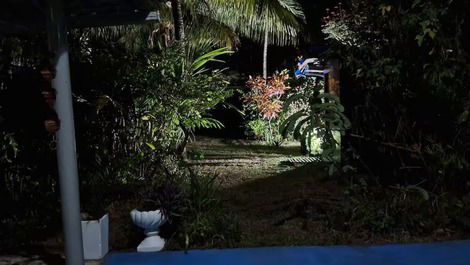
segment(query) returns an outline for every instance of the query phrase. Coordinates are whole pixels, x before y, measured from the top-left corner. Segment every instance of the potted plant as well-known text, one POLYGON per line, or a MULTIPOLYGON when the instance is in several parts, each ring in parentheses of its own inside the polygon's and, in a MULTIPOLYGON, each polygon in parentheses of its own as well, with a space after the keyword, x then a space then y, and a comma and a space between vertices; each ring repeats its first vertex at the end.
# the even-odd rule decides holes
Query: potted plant
POLYGON ((144 229, 144 231, 146 238, 138 245, 137 250, 139 252, 153 252, 162 250, 165 244, 165 240, 159 235, 159 230, 160 226, 164 224, 166 220, 160 210, 148 211, 140 211, 134 208, 130 213, 133 223, 139 227, 144 229))
POLYGON ((139 252, 150 252, 162 250, 165 244, 165 238, 169 238, 167 234, 173 234, 174 226, 182 212, 183 193, 177 186, 170 184, 166 184, 159 187, 149 195, 145 208, 151 210, 145 211, 140 211, 136 209, 132 210, 130 214, 134 224, 143 229, 146 237, 139 245, 136 250, 139 252), (161 231, 161 229, 167 230, 169 231, 161 231))

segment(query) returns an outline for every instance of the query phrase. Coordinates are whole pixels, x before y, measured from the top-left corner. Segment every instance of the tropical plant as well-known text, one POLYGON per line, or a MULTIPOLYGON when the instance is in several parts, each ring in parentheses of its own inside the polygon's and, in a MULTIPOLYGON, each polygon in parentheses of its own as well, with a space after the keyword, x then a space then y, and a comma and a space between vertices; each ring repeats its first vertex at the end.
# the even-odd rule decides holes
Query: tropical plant
POLYGON ((250 76, 249 80, 247 82, 247 86, 251 91, 245 96, 245 100, 248 105, 253 106, 256 111, 265 119, 270 120, 278 117, 282 107, 282 102, 280 99, 285 93, 288 88, 285 83, 289 76, 286 72, 282 72, 284 73, 274 75, 269 81, 264 79, 260 76, 254 78, 250 76))
POLYGON ((286 113, 289 109, 294 108, 299 110, 287 117, 280 127, 281 134, 286 137, 290 134, 301 142, 303 151, 307 153, 320 155, 326 161, 332 162, 339 159, 340 139, 340 135, 344 135, 345 131, 350 126, 350 122, 343 113, 345 108, 339 103, 339 97, 329 93, 324 93, 324 88, 323 81, 318 81, 309 77, 308 79, 299 79, 300 84, 295 85, 290 97, 285 102, 283 108, 286 113))
POLYGON ((354 24, 348 22, 348 21, 355 20, 357 24, 363 23, 364 18, 363 13, 358 16, 349 13, 342 7, 344 6, 340 3, 331 10, 327 9, 327 16, 323 17, 324 23, 322 26, 322 32, 326 35, 325 39, 338 41, 344 45, 355 46, 361 46, 361 40, 357 36, 355 29, 354 24))
POLYGON ((183 214, 184 210, 185 197, 184 193, 178 185, 166 183, 159 186, 153 191, 148 195, 146 209, 151 210, 160 209, 165 217, 169 223, 178 222, 183 214))
POLYGON ((72 70, 77 77, 84 76, 88 78, 77 78, 74 86, 78 100, 77 111, 88 114, 77 117, 77 137, 79 145, 79 152, 94 154, 80 158, 80 164, 84 175, 95 175, 89 179, 127 183, 150 178, 157 175, 160 156, 170 153, 182 153, 194 130, 205 127, 222 128, 222 124, 208 116, 208 111, 232 94, 222 70, 211 70, 207 68, 208 63, 215 65, 221 62, 215 57, 231 53, 226 49, 220 49, 202 54, 191 49, 183 44, 171 46, 160 51, 140 50, 128 53, 124 44, 103 39, 99 36, 89 35, 87 43, 77 42, 72 57, 72 70), (115 69, 111 74, 105 69, 115 69))
POLYGON ((241 35, 252 39, 263 44, 263 78, 267 79, 268 75, 267 64, 268 45, 273 44, 282 46, 297 43, 301 23, 305 18, 303 11, 299 3, 295 0, 227 0, 209 0, 209 7, 214 11, 213 15, 214 19, 229 26, 241 35))
POLYGON ((85 31, 105 37, 120 35, 122 42, 133 48, 139 47, 145 44, 152 47, 157 41, 167 47, 175 42, 173 40, 183 40, 195 48, 199 47, 201 43, 226 47, 235 48, 240 42, 238 34, 264 44, 263 57, 263 77, 267 79, 267 65, 268 45, 272 44, 281 46, 294 44, 298 43, 298 33, 301 27, 301 23, 305 18, 304 14, 300 5, 296 0, 265 0, 261 1, 247 0, 230 0, 226 1, 214 0, 172 0, 170 5, 158 1, 153 4, 156 9, 160 11, 161 15, 160 22, 148 25, 140 25, 109 27, 105 27, 94 29, 85 29, 85 31))
POLYGON ((343 89, 344 103, 353 124, 346 143, 355 150, 354 156, 365 171, 383 185, 399 184, 404 186, 419 183, 426 189, 437 193, 450 190, 466 193, 470 166, 468 162, 470 131, 468 116, 469 91, 468 86, 470 78, 468 41, 462 36, 469 32, 468 14, 463 11, 470 7, 467 1, 400 1, 396 2, 353 0, 327 14, 323 30, 332 45, 331 55, 342 59, 347 89, 343 89))
POLYGON ((182 249, 208 247, 234 247, 236 243, 240 240, 240 232, 238 226, 238 220, 234 219, 224 206, 217 191, 216 181, 216 176, 203 175, 193 172, 190 168, 183 164, 176 166, 168 160, 165 183, 154 188, 150 187, 148 192, 141 195, 145 197, 144 208, 151 210, 160 209, 168 220, 166 224, 161 227, 160 235, 169 240, 168 247, 171 249, 182 249))
MULTIPOLYGON (((272 44, 282 46, 296 44, 298 40, 298 33, 305 18, 300 4, 295 0, 265 0, 261 1, 249 0, 188 0, 184 1, 178 0, 171 0, 170 5, 162 1, 152 2, 153 7, 160 12, 160 22, 146 25, 116 26, 110 27, 90 28, 82 30, 94 35, 99 35, 106 38, 120 36, 120 41, 134 49, 146 45, 152 47, 159 43, 166 47, 173 44, 175 40, 184 41, 196 49, 202 43, 235 49, 240 41, 238 35, 243 36, 264 44, 263 57, 263 77, 267 79, 267 65, 268 45, 272 44)), ((86 41, 86 37, 81 40, 86 41)))
POLYGON ((279 119, 271 120, 260 119, 248 121, 246 125, 246 135, 251 138, 261 141, 273 146, 280 146, 284 142, 284 138, 280 133, 278 129, 282 120, 282 115, 279 119))
POLYGON ((57 194, 57 180, 55 170, 54 151, 50 150, 47 142, 31 139, 29 135, 8 133, 0 129, 0 199, 3 204, 2 208, 3 214, 0 220, 0 228, 3 236, 11 238, 7 240, 0 240, 0 246, 3 250, 14 249, 20 244, 35 242, 43 239, 51 232, 55 232, 51 225, 60 224, 60 218, 57 194))
POLYGON ((46 104, 40 93, 41 81, 37 77, 41 75, 37 69, 43 61, 46 54, 42 40, 40 36, 30 36, 14 37, 0 36, 0 43, 0 199, 3 213, 0 219, 0 230, 4 239, 0 239, 0 250, 16 249, 20 244, 33 243, 44 238, 49 233, 56 232, 54 227, 60 222, 59 203, 57 196, 57 177, 54 144, 52 137, 45 131, 43 123, 43 108, 46 104))
POLYGON ((182 2, 178 0, 171 4, 160 1, 152 2, 152 8, 159 10, 160 18, 158 22, 135 25, 110 26, 78 29, 73 30, 74 34, 80 37, 80 42, 86 44, 89 40, 98 38, 112 42, 118 42, 128 49, 129 52, 135 52, 144 49, 161 49, 172 46, 177 42, 183 42, 194 50, 199 49, 206 52, 208 47, 228 47, 235 49, 239 41, 238 35, 229 27, 223 23, 215 20, 208 16, 211 12, 204 1, 199 0, 187 1, 182 2))
POLYGON ((216 189, 215 180, 215 176, 211 176, 198 175, 191 173, 189 178, 189 182, 184 186, 186 195, 185 208, 181 224, 174 237, 182 248, 186 249, 192 247, 216 246, 223 247, 234 247, 239 240, 241 234, 238 225, 238 221, 225 211, 216 189))
POLYGON ((258 140, 262 140, 266 138, 265 133, 265 132, 269 130, 266 127, 266 123, 264 120, 259 119, 250 121, 247 123, 247 127, 248 131, 247 132, 248 136, 251 136, 258 140))
MULTIPOLYGON (((158 130, 154 125, 159 124, 159 119, 164 116, 169 122, 177 125, 176 136, 182 136, 176 139, 177 151, 182 152, 186 144, 195 130, 201 128, 222 128, 223 124, 216 120, 206 116, 207 112, 233 93, 227 88, 228 84, 221 70, 214 70, 210 71, 203 67, 210 62, 221 62, 215 57, 232 53, 226 48, 221 48, 204 54, 192 60, 194 53, 190 50, 180 47, 176 47, 166 50, 160 55, 150 55, 149 59, 135 77, 136 82, 147 89, 147 96, 137 98, 136 105, 143 107, 138 111, 143 127, 147 127, 150 132, 158 130), (162 95, 162 91, 168 91, 166 95, 162 95), (162 110, 161 106, 165 106, 162 110)), ((160 138, 155 133, 147 142, 153 144, 172 143, 168 139, 160 138)))
POLYGON ((283 96, 290 87, 285 84, 289 77, 286 71, 273 75, 273 77, 267 80, 260 76, 254 78, 250 76, 250 77, 246 84, 250 91, 244 96, 245 107, 250 113, 254 120, 248 122, 248 128, 251 128, 254 134, 270 144, 279 145, 282 143, 282 138, 279 133, 278 128, 283 116, 280 115, 283 103, 282 98, 283 96))

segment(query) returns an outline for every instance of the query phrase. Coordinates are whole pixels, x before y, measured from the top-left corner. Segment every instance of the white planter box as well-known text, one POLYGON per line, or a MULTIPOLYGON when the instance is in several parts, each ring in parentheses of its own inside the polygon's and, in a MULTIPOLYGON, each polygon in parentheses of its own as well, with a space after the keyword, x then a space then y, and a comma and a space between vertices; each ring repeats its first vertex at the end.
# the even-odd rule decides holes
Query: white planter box
POLYGON ((108 245, 109 239, 109 218, 106 213, 101 219, 97 220, 85 221, 81 221, 82 231, 83 244, 84 258, 86 260, 95 260, 102 259, 107 253, 109 249, 108 245))

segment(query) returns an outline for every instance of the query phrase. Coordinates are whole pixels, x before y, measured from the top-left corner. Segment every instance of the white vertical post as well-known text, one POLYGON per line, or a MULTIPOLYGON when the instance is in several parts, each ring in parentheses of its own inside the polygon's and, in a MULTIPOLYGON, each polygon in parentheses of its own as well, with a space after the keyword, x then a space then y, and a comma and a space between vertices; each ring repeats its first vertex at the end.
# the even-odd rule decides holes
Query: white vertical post
POLYGON ((57 141, 57 156, 62 208, 62 215, 65 243, 66 265, 84 265, 83 252, 80 211, 79 186, 76 152, 73 106, 70 77, 69 58, 67 39, 67 30, 64 12, 61 0, 52 0, 49 15, 49 34, 51 47, 56 56, 55 63, 56 76, 51 85, 56 89, 57 93, 55 108, 61 123, 60 130, 56 133, 57 141))

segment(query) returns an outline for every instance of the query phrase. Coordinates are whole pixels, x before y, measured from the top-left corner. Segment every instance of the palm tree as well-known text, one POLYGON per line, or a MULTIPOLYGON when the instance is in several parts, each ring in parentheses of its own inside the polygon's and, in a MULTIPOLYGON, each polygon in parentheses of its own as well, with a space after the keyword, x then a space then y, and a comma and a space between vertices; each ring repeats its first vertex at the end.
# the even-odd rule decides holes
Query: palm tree
MULTIPOLYGON (((193 19, 192 23, 197 25, 192 28, 193 32, 204 33, 216 33, 223 38, 237 39, 230 29, 244 36, 264 44, 263 55, 263 75, 266 80, 267 76, 268 45, 273 44, 281 46, 297 43, 300 26, 299 19, 304 21, 305 17, 303 11, 299 3, 295 0, 186 0, 184 2, 186 9, 191 10, 190 15, 193 19), (196 18, 204 17, 203 23, 194 23, 196 18), (214 24, 214 20, 220 22, 214 24), (197 30, 202 27, 204 30, 197 30)), ((181 0, 172 0, 173 19, 175 27, 176 37, 180 39, 184 38, 184 27, 183 16, 181 6, 181 0)), ((213 34, 207 34, 197 35, 193 34, 193 36, 208 37, 213 34)))
POLYGON ((298 32, 300 28, 300 24, 299 20, 304 20, 305 18, 303 11, 299 3, 295 0, 207 0, 213 11, 213 18, 229 26, 242 35, 264 44, 263 55, 263 75, 266 80, 267 76, 267 63, 268 45, 273 44, 281 46, 292 44, 296 44, 298 40, 298 32))
MULTIPOLYGON (((121 27, 125 30, 137 33, 145 31, 149 32, 149 40, 153 41, 156 35, 161 35, 165 45, 170 45, 173 39, 180 40, 186 39, 188 43, 194 47, 211 45, 222 47, 235 47, 239 42, 238 35, 245 36, 263 44, 263 76, 267 78, 268 45, 272 44, 281 46, 295 44, 297 43, 300 26, 300 20, 304 20, 304 14, 300 5, 296 0, 171 0, 171 7, 159 0, 153 4, 161 12, 161 21, 156 25, 150 26, 138 25, 121 27)), ((125 41, 138 44, 139 40, 132 36, 125 41)), ((116 31, 117 27, 110 31, 116 31)))
POLYGON ((167 46, 175 40, 185 40, 189 45, 194 47, 207 46, 228 47, 235 48, 239 42, 238 36, 233 29, 223 23, 212 18, 208 3, 206 3, 212 0, 172 0, 170 5, 160 1, 153 4, 156 9, 160 11, 160 20, 159 22, 161 29, 155 30, 155 35, 160 35, 161 38, 167 40, 163 43, 167 46))
POLYGON ((181 4, 181 0, 171 0, 171 4, 173 16, 175 31, 175 36, 176 40, 182 40, 185 38, 185 34, 183 16, 182 8, 181 4))

